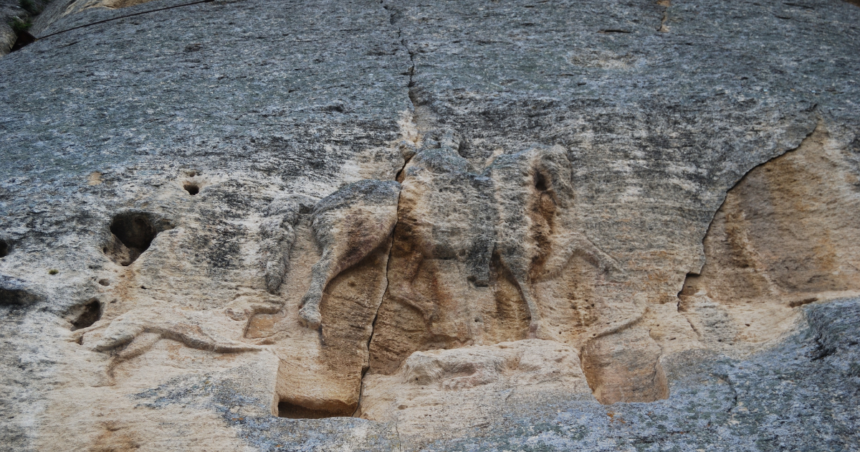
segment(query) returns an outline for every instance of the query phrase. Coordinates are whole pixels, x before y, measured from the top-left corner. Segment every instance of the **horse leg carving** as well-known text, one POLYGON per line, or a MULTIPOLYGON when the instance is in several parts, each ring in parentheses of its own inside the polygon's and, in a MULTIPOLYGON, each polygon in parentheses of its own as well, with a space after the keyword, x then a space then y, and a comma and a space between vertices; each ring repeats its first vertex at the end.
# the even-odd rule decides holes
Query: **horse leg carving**
MULTIPOLYGON (((343 261, 338 262, 340 256, 333 256, 334 252, 329 249, 324 252, 322 257, 313 267, 311 285, 301 301, 300 317, 300 321, 304 326, 314 329, 319 328, 321 324, 321 317, 319 305, 323 296, 323 292, 328 283, 344 269, 356 262, 352 262, 348 265, 337 265, 343 261)), ((364 254, 359 257, 363 258, 364 254)))
POLYGON ((418 311, 426 321, 431 320, 435 314, 435 303, 415 291, 413 287, 413 283, 419 272, 424 259, 422 253, 415 253, 403 262, 403 267, 401 267, 400 283, 390 286, 389 291, 389 295, 396 301, 411 307, 418 311))
POLYGON ((299 314, 300 322, 307 327, 317 329, 321 324, 320 304, 326 287, 330 281, 343 271, 359 262, 390 237, 397 221, 397 208, 400 190, 398 182, 365 180, 344 187, 318 203, 314 211, 312 226, 315 239, 322 249, 322 257, 313 267, 310 287, 302 299, 299 314))

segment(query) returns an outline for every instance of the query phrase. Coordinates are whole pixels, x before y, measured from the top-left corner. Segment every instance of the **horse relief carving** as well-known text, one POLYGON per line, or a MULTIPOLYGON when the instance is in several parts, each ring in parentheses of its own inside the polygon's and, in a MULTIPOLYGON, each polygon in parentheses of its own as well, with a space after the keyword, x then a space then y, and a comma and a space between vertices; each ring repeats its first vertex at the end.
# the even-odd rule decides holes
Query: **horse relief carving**
POLYGON ((477 287, 488 286, 493 255, 514 279, 530 316, 530 337, 540 337, 540 308, 532 289, 533 283, 561 272, 573 254, 580 253, 604 272, 619 272, 616 261, 593 244, 577 229, 573 215, 574 195, 571 183, 571 164, 561 147, 538 147, 499 157, 480 173, 458 152, 460 137, 451 130, 439 130, 426 135, 423 144, 402 170, 401 183, 368 180, 348 185, 318 203, 312 212, 314 237, 322 250, 322 257, 314 267, 311 285, 302 300, 301 320, 307 327, 318 328, 321 322, 319 307, 326 285, 338 274, 356 263, 395 233, 394 252, 401 256, 396 278, 389 278, 389 297, 413 308, 429 321, 437 315, 438 306, 432 298, 414 289, 413 282, 427 259, 456 260, 464 264, 466 281, 477 287))

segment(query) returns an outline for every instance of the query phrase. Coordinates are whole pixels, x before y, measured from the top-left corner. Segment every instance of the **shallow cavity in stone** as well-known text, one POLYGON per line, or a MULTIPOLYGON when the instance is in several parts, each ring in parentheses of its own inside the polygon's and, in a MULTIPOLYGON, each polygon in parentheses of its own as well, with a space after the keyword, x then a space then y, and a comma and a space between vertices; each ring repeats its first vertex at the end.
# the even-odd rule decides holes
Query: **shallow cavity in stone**
POLYGON ((141 254, 147 250, 158 232, 147 214, 139 213, 123 213, 114 217, 110 227, 114 240, 102 249, 113 261, 123 266, 127 266, 134 262, 141 254))
POLYGON ((347 417, 349 414, 335 412, 319 409, 311 409, 285 401, 283 401, 278 404, 278 417, 294 419, 319 419, 335 417, 347 417))
POLYGON ((75 309, 73 313, 72 328, 73 331, 91 326, 100 319, 103 311, 101 303, 96 299, 92 299, 82 306, 75 309))
POLYGON ((183 187, 191 196, 195 195, 199 193, 200 188, 197 184, 191 183, 185 183, 183 187))

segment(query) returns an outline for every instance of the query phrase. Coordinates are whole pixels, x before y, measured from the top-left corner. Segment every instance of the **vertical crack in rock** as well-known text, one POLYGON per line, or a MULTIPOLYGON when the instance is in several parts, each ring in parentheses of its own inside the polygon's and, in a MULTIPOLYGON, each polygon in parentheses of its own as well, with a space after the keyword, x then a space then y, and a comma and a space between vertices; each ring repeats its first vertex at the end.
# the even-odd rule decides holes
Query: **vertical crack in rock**
MULTIPOLYGON (((373 339, 374 334, 376 330, 376 324, 382 304, 390 284, 389 274, 392 260, 393 247, 393 241, 390 240, 385 272, 385 287, 378 302, 371 324, 371 331, 365 345, 368 356, 367 361, 361 372, 361 380, 359 388, 358 402, 355 410, 352 415, 355 417, 359 415, 361 411, 361 405, 364 386, 364 379, 367 373, 370 369, 370 345, 373 339)), ((397 228, 397 222, 395 221, 393 231, 397 228)), ((398 195, 397 204, 399 208, 399 202, 400 196, 398 195)), ((392 237, 395 234, 392 231, 392 237)), ((406 163, 403 164, 405 168, 406 163)))
MULTIPOLYGON (((385 271, 385 287, 378 302, 371 324, 371 331, 366 342, 365 347, 368 354, 367 361, 362 370, 359 389, 358 402, 353 413, 354 417, 360 415, 362 404, 361 406, 364 387, 364 379, 370 368, 369 353, 370 355, 370 345, 376 331, 376 324, 383 301, 389 289, 390 283, 390 271, 394 247, 393 240, 390 240, 385 271)), ((413 110, 409 118, 410 123, 406 128, 415 128, 414 114, 416 114, 415 103, 412 98, 411 88, 414 71, 414 58, 405 41, 402 37, 402 33, 399 27, 394 27, 401 44, 409 56, 411 65, 408 70, 409 80, 407 86, 409 89, 409 98, 413 106, 413 110)), ((404 149, 401 149, 404 155, 404 162, 400 169, 396 172, 395 178, 399 183, 403 171, 414 154, 414 149, 411 153, 404 149)), ((380 2, 384 9, 389 15, 389 22, 392 26, 396 25, 396 17, 399 13, 393 10, 381 0, 380 2)), ((391 237, 395 236, 398 224, 396 215, 391 237)), ((400 194, 399 192, 396 204, 398 213, 400 206, 400 194)), ((398 443, 400 443, 398 430, 398 443)), ((402 445, 398 446, 402 449, 402 445)))
POLYGON ((410 48, 407 40, 403 37, 402 30, 397 24, 402 13, 392 6, 385 4, 384 0, 380 2, 389 15, 389 22, 394 28, 400 40, 400 44, 407 53, 410 60, 410 66, 407 71, 409 77, 407 86, 409 99, 412 104, 413 116, 411 121, 417 125, 422 125, 423 122, 419 116, 420 103, 417 98, 417 93, 414 87, 414 76, 416 71, 415 58, 415 54, 410 48))
POLYGON ((399 20, 399 17, 402 13, 390 6, 385 4, 385 0, 381 0, 380 3, 389 15, 389 23, 394 27, 401 44, 409 56, 411 65, 408 70, 409 80, 407 87, 411 88, 413 85, 413 77, 415 69, 414 54, 410 49, 406 41, 403 37, 401 28, 396 25, 399 20))

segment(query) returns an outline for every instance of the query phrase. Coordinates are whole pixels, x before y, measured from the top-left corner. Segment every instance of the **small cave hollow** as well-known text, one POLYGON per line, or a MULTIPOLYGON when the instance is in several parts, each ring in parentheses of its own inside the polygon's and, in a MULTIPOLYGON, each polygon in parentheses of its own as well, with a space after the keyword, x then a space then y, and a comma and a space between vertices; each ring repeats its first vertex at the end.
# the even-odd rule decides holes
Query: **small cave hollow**
POLYGON ((183 187, 189 194, 193 196, 198 194, 200 190, 200 187, 196 184, 194 183, 188 182, 183 185, 183 187))
POLYGON ((112 242, 102 249, 110 259, 121 265, 127 266, 133 263, 141 254, 147 250, 158 232, 149 215, 144 213, 122 213, 114 217, 109 228, 113 238, 112 242))
POLYGON ((74 309, 71 313, 70 323, 72 324, 72 331, 89 327, 91 326, 101 318, 103 310, 101 303, 97 299, 93 299, 74 309))
POLYGON ((10 248, 8 244, 5 240, 0 240, 0 258, 5 257, 9 254, 9 248, 10 248))
POLYGON ((540 191, 548 191, 548 185, 546 177, 541 173, 539 172, 534 175, 534 184, 536 189, 540 191))
POLYGON ((291 402, 282 400, 278 404, 278 417, 293 419, 319 419, 337 417, 349 417, 352 413, 345 413, 323 409, 308 408, 291 402))

